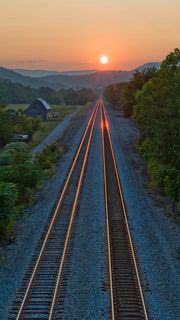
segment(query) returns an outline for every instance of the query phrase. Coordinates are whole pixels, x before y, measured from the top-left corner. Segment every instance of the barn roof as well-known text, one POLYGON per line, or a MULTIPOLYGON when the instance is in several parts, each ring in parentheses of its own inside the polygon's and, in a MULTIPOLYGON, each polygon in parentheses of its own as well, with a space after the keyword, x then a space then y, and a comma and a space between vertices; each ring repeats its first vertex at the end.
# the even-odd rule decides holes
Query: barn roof
POLYGON ((36 98, 32 103, 36 101, 39 101, 46 109, 47 110, 51 110, 51 107, 49 105, 44 99, 40 98, 36 98))

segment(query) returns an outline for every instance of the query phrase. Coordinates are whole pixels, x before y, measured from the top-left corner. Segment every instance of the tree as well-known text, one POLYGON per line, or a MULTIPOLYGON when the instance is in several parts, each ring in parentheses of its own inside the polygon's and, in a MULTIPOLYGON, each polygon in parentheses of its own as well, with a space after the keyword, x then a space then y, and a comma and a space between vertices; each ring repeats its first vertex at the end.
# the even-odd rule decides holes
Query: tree
POLYGON ((15 209, 14 210, 18 196, 16 185, 12 184, 13 183, 0 182, 0 238, 2 237, 7 227, 11 220, 15 209))
POLYGON ((6 111, 0 109, 0 147, 4 146, 7 143, 11 140, 13 133, 13 129, 9 115, 6 111))
POLYGON ((148 168, 154 184, 161 187, 167 195, 176 200, 179 200, 180 180, 180 170, 179 166, 180 162, 180 114, 179 110, 180 104, 180 53, 177 49, 163 61, 161 68, 157 73, 155 77, 144 85, 141 91, 138 91, 135 98, 135 108, 134 117, 140 129, 141 137, 140 146, 148 165, 148 168))
POLYGON ((161 69, 161 70, 165 70, 167 72, 169 68, 170 72, 172 69, 172 71, 176 71, 180 66, 180 49, 176 48, 174 51, 167 55, 166 59, 162 62, 161 69))
POLYGON ((109 85, 106 89, 104 93, 104 96, 109 103, 118 108, 120 108, 122 105, 122 98, 125 86, 126 86, 126 83, 118 83, 120 84, 115 84, 109 85))
POLYGON ((136 71, 133 75, 132 79, 129 82, 125 87, 123 92, 122 101, 122 106, 125 116, 128 117, 132 116, 135 104, 135 97, 138 90, 141 90, 145 83, 147 82, 155 76, 156 72, 157 72, 155 68, 151 68, 151 69, 144 70, 143 72, 136 71))

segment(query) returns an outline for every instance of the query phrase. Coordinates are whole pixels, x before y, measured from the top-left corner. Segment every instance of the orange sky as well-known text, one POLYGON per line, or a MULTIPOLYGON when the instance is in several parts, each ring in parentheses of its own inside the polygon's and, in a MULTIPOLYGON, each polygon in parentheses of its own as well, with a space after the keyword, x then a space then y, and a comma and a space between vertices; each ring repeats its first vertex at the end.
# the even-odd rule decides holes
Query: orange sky
POLYGON ((124 1, 118 0, 28 0, 0 0, 0 65, 8 67, 18 67, 34 69, 45 68, 43 69, 66 70, 89 69, 98 69, 102 68, 99 62, 99 57, 104 54, 109 56, 110 62, 107 67, 102 67, 108 69, 128 69, 150 61, 159 61, 163 59, 167 53, 176 47, 180 47, 180 0, 153 0, 149 1, 139 0, 128 0, 124 1))

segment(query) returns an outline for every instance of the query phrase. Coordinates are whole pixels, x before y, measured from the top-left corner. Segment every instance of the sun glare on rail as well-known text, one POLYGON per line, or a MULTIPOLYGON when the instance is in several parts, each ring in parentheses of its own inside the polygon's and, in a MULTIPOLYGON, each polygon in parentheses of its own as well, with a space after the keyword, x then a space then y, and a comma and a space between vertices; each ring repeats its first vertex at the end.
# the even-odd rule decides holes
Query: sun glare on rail
POLYGON ((108 131, 109 129, 109 124, 106 118, 105 123, 105 125, 107 129, 108 131))

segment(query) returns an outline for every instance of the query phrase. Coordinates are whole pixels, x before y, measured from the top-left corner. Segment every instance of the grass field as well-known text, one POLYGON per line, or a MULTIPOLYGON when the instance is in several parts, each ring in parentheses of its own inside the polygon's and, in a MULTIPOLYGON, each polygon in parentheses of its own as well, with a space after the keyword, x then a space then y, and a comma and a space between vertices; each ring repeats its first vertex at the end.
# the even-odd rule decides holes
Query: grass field
MULTIPOLYGON (((59 112, 59 118, 55 119, 52 118, 47 121, 43 121, 42 119, 41 126, 41 130, 36 131, 33 136, 32 138, 32 142, 30 143, 30 147, 33 148, 41 142, 57 125, 64 120, 65 117, 72 113, 76 110, 77 106, 67 105, 51 105, 52 110, 56 112, 59 112)), ((28 106, 27 104, 16 104, 18 105, 13 104, 9 104, 7 107, 7 109, 11 109, 16 111, 20 110, 24 111, 28 106)))
POLYGON ((28 104, 8 104, 6 109, 8 110, 9 109, 16 111, 20 110, 24 111, 28 106, 28 104))

